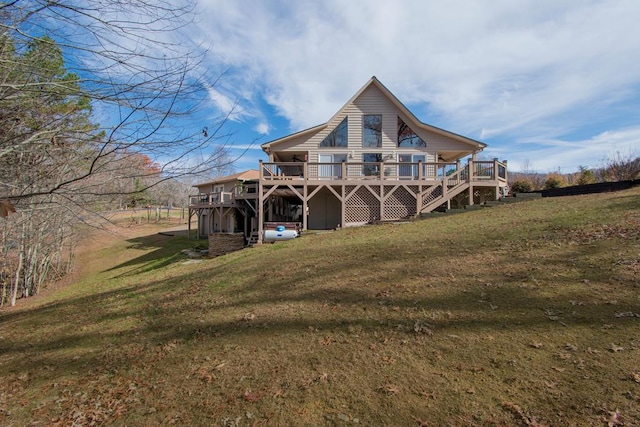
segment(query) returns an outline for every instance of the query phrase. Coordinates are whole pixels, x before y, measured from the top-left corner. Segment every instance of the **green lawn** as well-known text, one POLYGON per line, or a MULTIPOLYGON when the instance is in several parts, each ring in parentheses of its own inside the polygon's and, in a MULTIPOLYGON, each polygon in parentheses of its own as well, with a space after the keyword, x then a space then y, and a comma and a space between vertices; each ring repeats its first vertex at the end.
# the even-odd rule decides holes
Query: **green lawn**
POLYGON ((607 426, 640 426, 640 188, 615 193, 537 200, 404 224, 372 226, 304 236, 295 240, 247 249, 215 259, 191 262, 179 251, 195 244, 185 238, 157 235, 158 228, 128 240, 107 238, 101 246, 80 257, 83 266, 73 283, 0 313, 0 424, 5 425, 122 425, 315 426, 320 425, 477 426, 607 426))

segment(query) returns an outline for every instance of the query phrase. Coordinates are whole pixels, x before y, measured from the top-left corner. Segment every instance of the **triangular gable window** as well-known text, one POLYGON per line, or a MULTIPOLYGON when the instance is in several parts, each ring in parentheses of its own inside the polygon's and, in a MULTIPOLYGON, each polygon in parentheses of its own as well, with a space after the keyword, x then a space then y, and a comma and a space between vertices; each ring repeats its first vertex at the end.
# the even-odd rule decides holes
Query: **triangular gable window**
POLYGON ((399 117, 398 118, 398 147, 426 147, 426 143, 399 117))
POLYGON ((345 119, 320 143, 320 147, 342 147, 346 148, 348 145, 348 121, 346 116, 345 119))

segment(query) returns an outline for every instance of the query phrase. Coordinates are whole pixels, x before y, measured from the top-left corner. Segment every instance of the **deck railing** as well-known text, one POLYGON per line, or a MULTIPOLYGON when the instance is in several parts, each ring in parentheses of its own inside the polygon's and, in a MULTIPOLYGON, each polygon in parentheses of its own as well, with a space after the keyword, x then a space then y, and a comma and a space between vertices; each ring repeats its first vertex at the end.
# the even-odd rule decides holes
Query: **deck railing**
POLYGON ((506 163, 495 161, 469 161, 468 165, 461 166, 457 163, 435 162, 338 162, 331 163, 269 162, 261 162, 260 171, 260 180, 265 181, 290 180, 374 180, 399 181, 406 180, 429 181, 442 181, 447 177, 457 173, 457 179, 476 181, 499 181, 506 182, 506 163))
POLYGON ((228 192, 212 192, 189 196, 189 205, 194 206, 206 206, 229 205, 235 203, 235 199, 244 199, 257 198, 258 187, 258 183, 242 183, 233 187, 232 191, 228 192))
POLYGON ((233 196, 233 192, 210 192, 212 193, 207 193, 189 196, 190 205, 213 205, 232 202, 233 196))

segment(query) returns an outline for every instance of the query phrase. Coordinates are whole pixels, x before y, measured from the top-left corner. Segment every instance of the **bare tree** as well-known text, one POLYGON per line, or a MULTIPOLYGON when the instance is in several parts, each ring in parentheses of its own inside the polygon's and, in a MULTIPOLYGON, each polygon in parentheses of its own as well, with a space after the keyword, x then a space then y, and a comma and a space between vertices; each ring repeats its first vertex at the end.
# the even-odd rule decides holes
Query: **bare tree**
MULTIPOLYGON (((34 42, 56 44, 65 58, 74 58, 66 63, 67 69, 79 91, 73 95, 90 105, 92 121, 101 125, 94 129, 77 129, 76 140, 91 141, 92 150, 82 154, 90 161, 68 168, 58 181, 43 187, 10 191, 4 186, 0 187, 0 199, 14 201, 36 195, 56 193, 65 194, 74 193, 99 194, 101 190, 93 185, 83 185, 90 176, 111 171, 113 158, 131 153, 143 153, 162 166, 156 181, 194 173, 220 166, 226 151, 220 147, 221 133, 226 117, 212 118, 202 114, 207 87, 217 83, 217 79, 199 73, 202 54, 182 47, 179 31, 192 22, 194 7, 193 0, 174 2, 163 0, 101 0, 75 1, 26 0, 9 2, 0 6, 0 34, 5 50, 24 51, 34 42), (192 161, 194 154, 204 154, 204 162, 196 163, 192 161), (49 39, 40 38, 45 32, 49 39)), ((27 79, 15 82, 10 78, 25 65, 5 60, 1 65, 3 79, 0 83, 1 99, 19 101, 29 96, 34 100, 38 95, 59 92, 61 82, 27 79)), ((11 141, 2 141, 0 159, 26 146, 31 147, 56 142, 61 137, 63 120, 56 120, 37 127, 15 127, 11 141)), ((11 110, 7 110, 6 118, 11 121, 11 110)))
POLYGON ((220 76, 208 77, 201 66, 203 52, 188 48, 179 34, 194 18, 195 0, 142 0, 16 0, 0 3, 0 194, 0 216, 4 216, 0 258, 0 304, 7 300, 13 304, 18 297, 36 294, 46 279, 65 272, 73 255, 71 250, 72 224, 101 217, 100 210, 171 180, 214 171, 230 163, 226 146, 230 136, 223 133, 228 116, 207 112, 207 88, 216 85, 220 76), (138 163, 141 158, 148 159, 151 166, 138 163))
POLYGON ((620 181, 636 179, 640 177, 640 156, 634 153, 624 154, 617 152, 605 160, 603 168, 598 171, 603 181, 620 181))

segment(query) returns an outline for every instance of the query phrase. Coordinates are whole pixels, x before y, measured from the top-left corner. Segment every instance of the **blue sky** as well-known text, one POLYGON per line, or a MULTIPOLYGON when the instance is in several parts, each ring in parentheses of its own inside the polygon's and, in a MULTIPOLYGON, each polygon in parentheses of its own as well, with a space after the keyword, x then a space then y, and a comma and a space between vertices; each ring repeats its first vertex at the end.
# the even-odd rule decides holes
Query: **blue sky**
POLYGON ((511 171, 521 170, 575 172, 579 166, 596 167, 615 154, 640 156, 640 0, 449 0, 445 1, 423 0, 322 0, 198 0, 198 21, 187 30, 194 44, 209 49, 204 64, 211 73, 226 72, 218 85, 209 90, 209 101, 223 112, 237 104, 229 127, 234 131, 235 154, 252 142, 257 141, 236 164, 236 170, 256 167, 258 158, 266 159, 258 145, 326 121, 374 74, 423 122, 488 143, 482 157, 508 159, 511 171))

